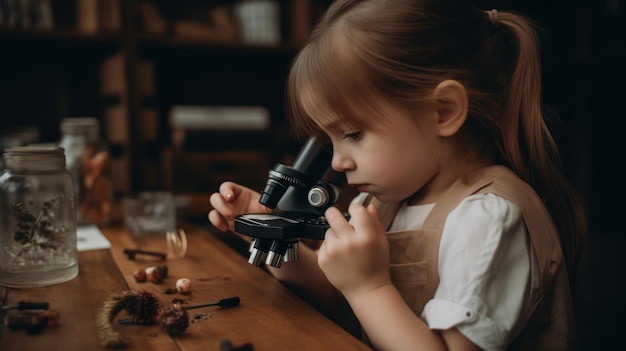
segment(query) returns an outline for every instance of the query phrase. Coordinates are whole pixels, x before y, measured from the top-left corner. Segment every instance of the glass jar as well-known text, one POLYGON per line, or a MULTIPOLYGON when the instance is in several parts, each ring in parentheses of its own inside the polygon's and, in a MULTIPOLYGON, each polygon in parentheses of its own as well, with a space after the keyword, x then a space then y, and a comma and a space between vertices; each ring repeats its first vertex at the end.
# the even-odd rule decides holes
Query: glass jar
POLYGON ((110 156, 107 145, 99 136, 99 126, 97 118, 87 117, 78 118, 64 118, 61 123, 61 137, 59 146, 65 149, 66 159, 66 167, 74 179, 75 185, 77 220, 77 224, 103 224, 110 221, 113 191, 110 176, 110 156))
POLYGON ((32 287, 52 285, 70 280, 78 275, 76 214, 75 207, 73 179, 65 167, 65 157, 63 148, 53 146, 23 146, 3 150, 5 168, 0 175, 0 285, 11 287, 32 287))

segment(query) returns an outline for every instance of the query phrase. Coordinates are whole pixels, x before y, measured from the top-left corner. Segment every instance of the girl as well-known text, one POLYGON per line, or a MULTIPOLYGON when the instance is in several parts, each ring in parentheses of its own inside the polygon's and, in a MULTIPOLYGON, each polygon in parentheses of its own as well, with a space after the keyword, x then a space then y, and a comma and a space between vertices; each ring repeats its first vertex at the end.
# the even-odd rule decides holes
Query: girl
MULTIPOLYGON (((330 228, 317 252, 300 246, 299 260, 276 269, 268 267, 277 278, 305 294, 321 309, 337 321, 354 312, 363 331, 363 339, 377 349, 394 350, 542 350, 571 350, 575 346, 570 287, 585 230, 580 204, 561 173, 557 149, 543 119, 540 102, 540 60, 533 24, 515 13, 480 10, 465 0, 337 0, 332 4, 293 63, 288 80, 290 110, 295 130, 327 140, 333 149, 332 169, 345 173, 348 183, 361 192, 349 207, 350 222, 334 207, 325 212, 330 228)), ((211 199, 210 221, 221 230, 233 229, 234 215, 270 211, 258 203, 259 193, 227 181, 211 199)))

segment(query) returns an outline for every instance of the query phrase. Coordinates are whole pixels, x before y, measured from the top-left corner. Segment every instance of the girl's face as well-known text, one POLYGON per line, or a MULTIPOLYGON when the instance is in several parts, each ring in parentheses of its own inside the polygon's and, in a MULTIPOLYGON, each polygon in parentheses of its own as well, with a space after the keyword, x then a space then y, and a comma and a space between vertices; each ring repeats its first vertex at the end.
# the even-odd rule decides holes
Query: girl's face
POLYGON ((315 120, 316 124, 329 136, 333 147, 332 167, 335 171, 344 172, 348 183, 362 192, 371 193, 383 202, 394 202, 404 200, 424 187, 438 172, 438 143, 436 138, 434 109, 425 105, 409 111, 399 110, 387 105, 380 110, 385 115, 380 118, 386 122, 369 127, 352 122, 348 123, 329 114, 315 120))

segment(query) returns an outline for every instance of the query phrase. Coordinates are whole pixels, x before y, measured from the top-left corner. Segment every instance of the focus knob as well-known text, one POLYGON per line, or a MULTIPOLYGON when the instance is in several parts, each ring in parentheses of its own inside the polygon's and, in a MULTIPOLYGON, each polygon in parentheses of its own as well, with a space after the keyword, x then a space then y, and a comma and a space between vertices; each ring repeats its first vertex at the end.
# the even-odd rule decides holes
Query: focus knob
POLYGON ((334 184, 330 183, 325 183, 314 186, 310 189, 307 196, 308 201, 310 205, 317 208, 321 208, 330 206, 334 204, 339 198, 341 191, 339 187, 334 184))

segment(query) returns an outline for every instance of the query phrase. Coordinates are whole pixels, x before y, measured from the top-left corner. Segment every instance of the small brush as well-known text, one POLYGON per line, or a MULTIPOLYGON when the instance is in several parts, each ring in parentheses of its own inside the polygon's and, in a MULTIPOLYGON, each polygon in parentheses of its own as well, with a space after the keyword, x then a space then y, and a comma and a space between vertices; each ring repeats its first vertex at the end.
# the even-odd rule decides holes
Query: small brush
POLYGON ((235 297, 224 298, 219 300, 205 303, 201 303, 197 304, 189 305, 182 306, 182 310, 186 310, 198 308, 212 306, 229 307, 233 307, 239 305, 240 301, 239 297, 235 296, 235 297))
POLYGON ((18 310, 48 310, 49 308, 49 303, 47 302, 29 301, 20 301, 17 305, 13 306, 0 306, 0 309, 5 310, 17 309, 18 310))

